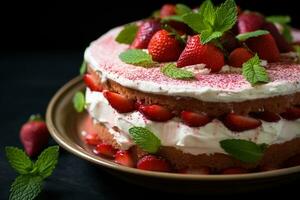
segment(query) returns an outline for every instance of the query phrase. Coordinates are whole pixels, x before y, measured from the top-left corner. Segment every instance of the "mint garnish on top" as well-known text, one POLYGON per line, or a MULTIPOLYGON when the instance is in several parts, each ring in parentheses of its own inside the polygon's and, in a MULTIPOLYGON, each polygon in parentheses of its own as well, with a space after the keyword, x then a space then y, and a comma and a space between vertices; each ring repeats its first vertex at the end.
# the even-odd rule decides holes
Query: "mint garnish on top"
POLYGON ((138 30, 138 26, 135 24, 127 24, 129 25, 125 25, 124 27, 118 35, 115 40, 120 43, 127 44, 131 44, 133 41, 135 37, 138 30))
POLYGON ((147 53, 142 50, 138 49, 130 49, 123 52, 119 55, 119 58, 124 62, 128 64, 136 65, 141 66, 148 67, 155 63, 153 61, 151 56, 147 53))
POLYGON ((288 42, 292 42, 293 38, 291 32, 291 28, 289 24, 291 22, 291 18, 290 16, 278 15, 277 16, 273 15, 275 16, 270 16, 266 17, 266 21, 273 23, 276 23, 281 25, 283 29, 282 30, 282 34, 284 37, 288 42))
POLYGON ((161 72, 166 76, 171 77, 169 78, 180 79, 189 79, 194 78, 194 74, 191 72, 190 71, 179 68, 177 68, 175 64, 171 63, 165 65, 161 68, 161 72))
POLYGON ((237 35, 236 38, 240 41, 245 41, 250 38, 255 37, 257 37, 263 35, 269 34, 269 31, 263 30, 256 30, 256 31, 244 33, 237 35))

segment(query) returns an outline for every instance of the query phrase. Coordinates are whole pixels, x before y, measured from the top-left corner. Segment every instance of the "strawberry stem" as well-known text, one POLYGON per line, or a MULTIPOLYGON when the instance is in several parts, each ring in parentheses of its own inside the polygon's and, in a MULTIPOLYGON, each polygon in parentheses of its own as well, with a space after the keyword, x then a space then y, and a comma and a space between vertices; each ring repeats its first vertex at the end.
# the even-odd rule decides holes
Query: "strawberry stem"
POLYGON ((28 121, 32 122, 33 121, 44 121, 43 117, 39 114, 35 114, 31 115, 28 121))
POLYGON ((169 32, 171 36, 172 35, 175 36, 176 40, 177 40, 181 43, 179 44, 185 45, 186 43, 186 39, 185 39, 186 37, 184 35, 182 36, 178 34, 178 33, 174 28, 167 24, 163 24, 162 26, 162 30, 163 29, 169 32))

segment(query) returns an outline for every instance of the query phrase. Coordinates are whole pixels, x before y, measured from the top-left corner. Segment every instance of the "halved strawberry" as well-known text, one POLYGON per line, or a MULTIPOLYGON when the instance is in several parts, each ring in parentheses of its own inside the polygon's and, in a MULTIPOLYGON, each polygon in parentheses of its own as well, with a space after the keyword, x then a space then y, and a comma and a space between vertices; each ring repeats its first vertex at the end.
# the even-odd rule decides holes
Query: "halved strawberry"
POLYGON ((265 112, 260 112, 250 113, 250 115, 251 117, 260 119, 267 122, 276 122, 280 120, 280 116, 275 113, 268 111, 263 111, 265 112))
POLYGON ((94 153, 106 156, 106 157, 113 158, 115 155, 117 151, 117 149, 115 149, 112 145, 104 143, 100 143, 102 144, 99 144, 95 147, 94 152, 94 153))
POLYGON ((85 74, 83 77, 83 79, 85 83, 90 90, 93 91, 101 92, 103 89, 102 85, 95 80, 91 74, 85 74))
POLYGON ((134 167, 135 165, 133 158, 129 151, 124 150, 120 150, 116 152, 115 157, 115 162, 122 165, 130 167, 134 167))
POLYGON ((247 46, 254 52, 257 52, 260 58, 268 61, 269 62, 278 62, 280 58, 280 53, 275 41, 272 35, 270 34, 265 34, 267 35, 263 35, 256 37, 251 38, 247 40, 246 41, 247 46))
POLYGON ((154 105, 140 105, 138 109, 147 119, 154 121, 162 122, 170 120, 173 116, 173 114, 166 108, 165 107, 153 104, 154 105))
POLYGON ((282 117, 287 120, 295 120, 299 118, 300 118, 300 108, 296 107, 293 107, 286 110, 286 111, 280 114, 281 116, 282 117))
POLYGON ((203 126, 210 122, 211 120, 206 114, 202 113, 203 114, 192 112, 186 111, 182 111, 181 114, 181 118, 185 124, 189 125, 187 126, 196 127, 203 126))
POLYGON ((174 15, 176 14, 176 6, 172 4, 164 4, 160 10, 160 17, 162 18, 174 15))
POLYGON ((171 169, 170 165, 168 161, 160 157, 159 157, 152 155, 147 155, 143 157, 137 162, 137 168, 139 169, 153 171, 167 172, 171 171, 171 169))
POLYGON ((231 174, 241 174, 248 173, 248 170, 240 167, 231 167, 226 169, 225 169, 220 173, 223 174, 228 174, 226 175, 231 174))
POLYGON ((160 25, 159 21, 151 19, 143 22, 139 27, 138 31, 132 44, 131 45, 132 48, 139 49, 146 49, 152 37, 157 31, 161 29, 161 25, 160 25))
POLYGON ((243 33, 255 31, 261 28, 264 22, 265 21, 263 16, 257 13, 253 12, 244 12, 238 16, 237 26, 238 26, 239 33, 243 33))
POLYGON ((88 133, 84 136, 84 140, 86 144, 92 145, 96 145, 101 143, 102 141, 100 139, 98 134, 93 132, 92 133, 88 133))
POLYGON ((175 36, 165 30, 158 30, 153 36, 150 41, 148 45, 148 49, 149 53, 152 57, 153 60, 159 62, 166 62, 173 61, 177 60, 179 56, 183 49, 180 43, 175 37, 175 36))
POLYGON ((253 129, 258 127, 262 124, 261 121, 250 117, 238 115, 233 113, 230 113, 226 115, 223 122, 225 126, 229 129, 233 131, 241 132, 242 131, 253 129))
POLYGON ((231 52, 228 58, 228 63, 230 66, 237 67, 242 67, 243 63, 247 62, 249 59, 253 57, 253 55, 248 49, 240 47, 241 48, 237 48, 231 52))
POLYGON ((200 63, 206 64, 207 69, 208 67, 213 72, 218 72, 224 65, 224 56, 221 50, 217 48, 217 47, 210 43, 205 45, 201 44, 199 35, 195 35, 195 36, 190 37, 185 48, 181 54, 177 62, 177 67, 181 67, 198 64, 202 64, 200 63))
POLYGON ((104 91, 103 94, 113 108, 117 110, 120 113, 124 113, 131 112, 135 110, 135 103, 133 100, 129 99, 122 95, 117 93, 108 91, 104 91))
POLYGON ((180 170, 179 169, 179 173, 188 174, 200 174, 207 175, 211 174, 211 169, 208 167, 200 167, 198 168, 187 168, 180 170))

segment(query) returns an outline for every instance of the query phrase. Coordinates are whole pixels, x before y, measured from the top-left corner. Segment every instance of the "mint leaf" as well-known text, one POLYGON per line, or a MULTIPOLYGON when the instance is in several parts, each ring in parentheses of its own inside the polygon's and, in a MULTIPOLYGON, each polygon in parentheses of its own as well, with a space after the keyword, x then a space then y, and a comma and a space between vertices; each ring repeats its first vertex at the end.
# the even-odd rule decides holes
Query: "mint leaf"
POLYGON ((205 30, 207 31, 203 31, 201 34, 201 43, 205 44, 217 38, 221 37, 223 33, 218 31, 216 32, 212 32, 209 30, 205 30))
POLYGON ((261 65, 261 61, 258 56, 257 54, 252 58, 248 60, 248 61, 243 64, 242 70, 242 74, 248 82, 249 82, 253 85, 257 83, 264 83, 269 82, 269 78, 266 69, 262 66, 261 65))
POLYGON ((182 18, 183 22, 185 23, 196 32, 200 33, 205 30, 210 29, 210 28, 209 24, 205 23, 204 24, 204 20, 203 16, 197 13, 189 13, 182 16, 182 18))
POLYGON ((237 35, 236 38, 240 41, 244 41, 248 39, 253 37, 257 37, 263 35, 269 34, 269 31, 263 30, 256 30, 256 31, 244 33, 237 35))
POLYGON ((181 16, 188 13, 192 12, 192 9, 187 6, 183 4, 176 4, 176 9, 175 11, 177 15, 181 16))
POLYGON ((205 23, 209 23, 212 26, 214 24, 216 16, 216 12, 213 4, 211 1, 212 0, 208 0, 204 1, 201 5, 199 10, 199 14, 202 16, 205 21, 205 23))
POLYGON ((85 102, 85 98, 83 93, 81 92, 76 92, 73 98, 73 105, 76 111, 78 112, 82 112, 84 110, 85 102))
POLYGON ((194 74, 192 72, 179 68, 177 68, 175 64, 171 63, 165 65, 161 68, 161 72, 166 76, 171 77, 169 78, 180 79, 189 79, 194 78, 194 74))
POLYGON ((270 16, 266 17, 266 21, 273 23, 286 24, 291 22, 291 18, 290 16, 278 15, 276 16, 270 16))
POLYGON ((129 25, 125 25, 123 29, 118 35, 115 40, 120 43, 127 44, 131 44, 135 38, 136 34, 138 30, 138 26, 135 24, 127 24, 129 25))
POLYGON ((285 39, 289 42, 292 42, 293 41, 293 37, 291 33, 291 27, 289 25, 283 24, 282 27, 283 27, 282 34, 285 39))
POLYGON ((27 174, 31 172, 33 168, 33 164, 29 157, 25 154, 25 152, 15 147, 5 147, 6 156, 10 164, 15 171, 20 174, 27 174))
POLYGON ((51 175, 57 163, 59 154, 59 146, 51 146, 44 150, 39 156, 37 160, 34 165, 38 172, 41 177, 45 178, 51 175))
POLYGON ((41 192, 42 186, 42 178, 39 176, 22 175, 18 176, 12 184, 11 186, 9 199, 12 200, 32 200, 36 197, 37 197, 40 192, 41 192))
POLYGON ((144 50, 136 49, 130 49, 123 52, 119 55, 119 58, 124 62, 128 64, 138 65, 145 66, 145 67, 149 66, 154 63, 150 55, 143 51, 144 50))
POLYGON ((294 45, 293 47, 295 51, 298 55, 299 57, 300 55, 300 45, 294 45))
POLYGON ((224 32, 231 29, 236 22, 237 18, 237 7, 234 0, 226 0, 221 6, 216 9, 216 18, 214 24, 214 31, 224 32))
POLYGON ((158 150, 161 144, 160 140, 152 132, 147 129, 143 127, 133 127, 129 129, 129 133, 133 139, 136 144, 145 151, 149 153, 156 153, 158 150))
POLYGON ((169 16, 165 17, 162 19, 161 20, 162 23, 166 23, 170 21, 184 22, 183 21, 182 16, 176 15, 171 15, 173 16, 169 16))
POLYGON ((83 60, 83 61, 80 68, 80 75, 82 75, 86 73, 87 69, 87 64, 85 60, 83 60))
POLYGON ((263 157, 265 146, 258 145, 250 141, 238 139, 228 139, 220 141, 220 142, 221 147, 223 148, 225 152, 226 152, 235 158, 243 162, 249 163, 253 163, 257 162, 263 157))

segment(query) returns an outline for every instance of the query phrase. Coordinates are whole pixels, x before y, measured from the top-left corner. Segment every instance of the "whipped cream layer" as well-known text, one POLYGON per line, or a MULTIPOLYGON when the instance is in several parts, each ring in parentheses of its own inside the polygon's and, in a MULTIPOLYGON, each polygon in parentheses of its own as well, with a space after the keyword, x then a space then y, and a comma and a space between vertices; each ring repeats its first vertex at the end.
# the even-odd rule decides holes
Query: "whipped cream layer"
POLYGON ((240 139, 249 140, 259 144, 265 143, 270 145, 273 144, 286 142, 300 136, 300 120, 290 121, 282 119, 279 121, 274 123, 262 121, 262 126, 251 130, 240 132, 233 132, 226 128, 221 121, 216 119, 204 126, 200 127, 190 127, 182 123, 179 118, 174 118, 166 122, 156 122, 146 119, 140 112, 136 111, 130 113, 120 114, 111 107, 106 99, 101 92, 91 92, 87 87, 86 96, 86 106, 89 113, 96 121, 101 123, 106 126, 117 142, 124 151, 134 145, 128 132, 129 128, 136 126, 146 127, 150 130, 160 139, 163 146, 167 146, 174 147, 183 151, 194 155, 220 153, 225 153, 219 144, 220 141, 226 139, 240 139), (119 131, 113 128, 117 127, 119 131))
POLYGON ((123 63, 118 57, 120 53, 128 49, 129 45, 120 44, 115 41, 115 37, 121 31, 121 26, 110 31, 92 43, 85 51, 85 59, 95 70, 100 72, 103 81, 110 79, 118 83, 123 86, 145 92, 150 93, 174 96, 191 97, 204 101, 213 102, 238 102, 262 98, 267 98, 280 95, 288 95, 296 92, 300 92, 300 65, 294 64, 273 63, 266 66, 271 82, 253 87, 244 78, 240 73, 233 73, 223 72, 197 75, 198 80, 180 80, 172 79, 163 75, 158 68, 145 68, 123 63))

